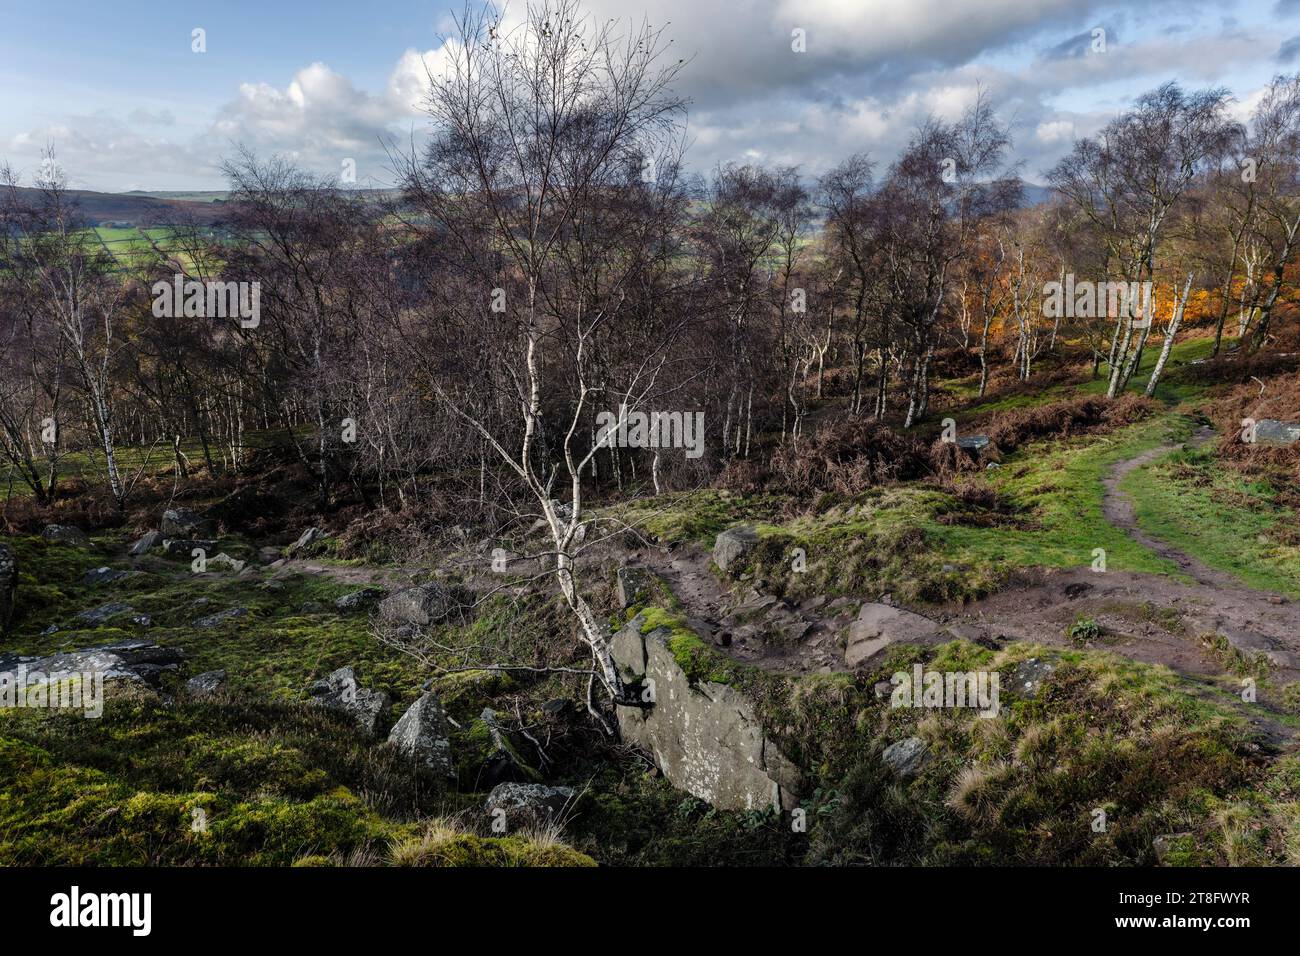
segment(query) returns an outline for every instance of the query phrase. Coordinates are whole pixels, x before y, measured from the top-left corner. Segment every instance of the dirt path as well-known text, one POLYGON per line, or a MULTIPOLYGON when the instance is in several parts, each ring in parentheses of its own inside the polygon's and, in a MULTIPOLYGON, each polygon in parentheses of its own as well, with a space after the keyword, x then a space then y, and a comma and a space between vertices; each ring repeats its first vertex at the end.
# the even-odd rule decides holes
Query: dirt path
MULTIPOLYGON (((1169 444, 1117 464, 1103 481, 1103 512, 1107 519, 1146 547, 1177 565, 1190 580, 1176 580, 1163 575, 1118 571, 1095 572, 1089 567, 1022 571, 1001 592, 968 604, 916 610, 937 621, 944 639, 957 636, 993 645, 1016 641, 1075 647, 1067 632, 1080 618, 1096 621, 1103 636, 1083 646, 1110 651, 1140 662, 1164 665, 1192 681, 1192 692, 1233 706, 1239 684, 1231 674, 1238 660, 1267 659, 1273 688, 1300 679, 1300 607, 1283 596, 1253 589, 1139 529, 1131 499, 1118 488, 1123 477, 1178 448, 1169 444)), ((762 582, 740 581, 729 588, 712 574, 709 554, 693 544, 672 550, 649 548, 626 556, 629 562, 651 568, 669 585, 696 631, 735 657, 781 673, 844 671, 843 647, 860 600, 815 598, 794 604, 763 593, 762 582)), ((1296 732, 1268 714, 1273 689, 1260 693, 1264 708, 1237 708, 1273 746, 1289 749, 1296 744, 1296 732)), ((1213 436, 1206 427, 1192 436, 1197 445, 1213 436)))
MULTIPOLYGON (((1154 553, 1178 565, 1181 570, 1198 583, 1217 588, 1242 589, 1242 583, 1229 574, 1209 567, 1198 560, 1173 546, 1144 532, 1137 523, 1134 504, 1129 496, 1119 488, 1125 476, 1168 455, 1181 446, 1175 445, 1161 445, 1133 458, 1118 463, 1103 480, 1103 513, 1107 520, 1154 553)), ((1214 436, 1210 426, 1202 426, 1187 443, 1194 447, 1203 444, 1214 436)))

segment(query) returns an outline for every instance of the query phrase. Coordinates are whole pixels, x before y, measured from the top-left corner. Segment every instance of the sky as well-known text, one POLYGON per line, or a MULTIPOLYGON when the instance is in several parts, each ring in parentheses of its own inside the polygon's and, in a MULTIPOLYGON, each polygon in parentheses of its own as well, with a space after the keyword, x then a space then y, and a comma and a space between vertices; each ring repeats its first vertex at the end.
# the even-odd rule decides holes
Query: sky
MULTIPOLYGON (((1033 183, 1080 137, 1092 134, 1144 92, 1172 79, 1192 88, 1223 85, 1236 97, 1232 108, 1244 119, 1272 75, 1300 70, 1300 0, 1217 0, 1210 2, 1063 0, 588 0, 592 16, 664 26, 670 57, 687 59, 675 90, 689 100, 687 167, 702 174, 724 162, 796 165, 813 177, 851 153, 865 151, 881 165, 893 159, 925 118, 956 119, 982 89, 1011 128, 1015 156, 1033 183)), ((419 109, 426 64, 436 70, 462 0, 167 0, 0 0, 0 155, 29 185, 50 145, 71 187, 108 191, 223 189, 220 161, 242 145, 261 155, 282 155, 317 173, 332 174, 354 162, 358 184, 384 188, 394 181, 384 144, 418 142, 430 125, 419 109), (200 29, 206 50, 195 52, 195 31, 200 29)), ((518 22, 524 3, 506 6, 505 23, 518 22)))

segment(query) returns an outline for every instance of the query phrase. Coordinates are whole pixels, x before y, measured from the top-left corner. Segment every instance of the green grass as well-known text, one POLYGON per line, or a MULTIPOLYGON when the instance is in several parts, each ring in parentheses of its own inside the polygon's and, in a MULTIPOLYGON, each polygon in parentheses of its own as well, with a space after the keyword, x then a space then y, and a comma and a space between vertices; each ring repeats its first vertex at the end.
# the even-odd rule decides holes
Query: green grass
MULTIPOLYGON (((1171 404, 1194 401, 1202 397, 1208 389, 1206 385, 1185 381, 1178 373, 1180 368, 1190 362, 1209 358, 1213 350, 1213 337, 1197 337, 1177 341, 1171 351, 1170 357, 1153 397, 1171 404)), ((1143 354, 1141 366, 1134 372, 1127 391, 1139 393, 1144 392, 1159 356, 1162 343, 1153 336, 1143 354)), ((1109 381, 1109 366, 1103 363, 1100 377, 1079 387, 1079 392, 1089 394, 1105 394, 1109 381)), ((1222 347, 1227 350, 1236 339, 1225 337, 1222 347)))
POLYGON ((994 489, 1007 512, 993 521, 963 522, 963 506, 952 494, 935 486, 914 484, 872 489, 849 500, 828 496, 804 515, 779 521, 769 500, 722 497, 714 490, 645 503, 648 529, 670 541, 696 539, 708 547, 719 530, 739 520, 753 521, 761 535, 749 568, 794 598, 822 593, 860 595, 892 590, 903 600, 943 601, 990 593, 1013 570, 1036 567, 1091 567, 1095 549, 1104 549, 1107 569, 1180 575, 1178 569, 1108 523, 1102 515, 1102 479, 1116 463, 1191 432, 1191 421, 1170 412, 1110 433, 1032 444, 1005 458, 1001 468, 973 475, 967 481, 994 489), (807 551, 808 571, 794 574, 790 557, 797 546, 807 551))
MULTIPOLYGON (((175 459, 170 441, 165 441, 150 445, 121 444, 114 448, 119 470, 125 479, 134 479, 138 471, 145 477, 171 480, 175 473, 175 459)), ((58 463, 59 479, 81 479, 99 487, 107 488, 105 459, 102 450, 89 446, 61 454, 58 463)), ((288 440, 284 429, 273 429, 268 431, 249 431, 244 437, 246 450, 270 447, 288 440)), ((187 468, 194 470, 205 466, 202 443, 197 436, 182 437, 180 450, 188 460, 187 468)), ((228 450, 215 438, 209 438, 209 451, 217 468, 230 465, 228 450)), ((12 477, 12 493, 14 497, 28 497, 32 492, 15 473, 12 477)), ((7 494, 10 484, 10 471, 0 471, 0 480, 7 494)), ((38 463, 38 470, 44 480, 48 469, 42 458, 38 463)))
POLYGON ((1145 531, 1198 558, 1208 566, 1231 574, 1250 586, 1300 597, 1300 547, 1294 539, 1295 512, 1276 503, 1277 491, 1267 480, 1251 480, 1221 465, 1211 445, 1193 450, 1180 451, 1127 475, 1121 487, 1134 500, 1137 519, 1145 531))
MULTIPOLYGON (((260 577, 237 578, 227 573, 192 574, 188 561, 149 557, 137 566, 142 572, 108 586, 90 589, 79 583, 84 571, 103 565, 130 567, 123 559, 109 559, 101 552, 51 545, 38 538, 12 538, 21 574, 15 631, 5 642, 8 649, 28 653, 45 653, 143 636, 160 644, 184 648, 192 673, 226 668, 231 686, 284 701, 303 700, 307 685, 340 666, 355 665, 364 684, 383 689, 400 703, 415 697, 422 674, 410 659, 374 640, 367 613, 340 614, 333 606, 334 599, 359 587, 316 576, 296 575, 284 579, 279 590, 266 589, 260 577), (118 600, 151 617, 152 626, 144 630, 117 618, 95 627, 76 621, 75 613, 118 600), (196 629, 192 622, 231 607, 244 607, 251 613, 210 628, 196 629), (306 602, 317 602, 322 611, 302 611, 306 602), (51 623, 61 629, 50 635, 40 634, 51 623)), ((250 548, 237 540, 222 540, 218 547, 234 555, 247 554, 250 548)))
POLYGON ((1191 423, 1172 415, 1164 415, 1108 434, 1030 445, 1004 460, 1002 469, 984 473, 982 479, 1024 513, 1034 527, 973 527, 925 523, 926 533, 950 559, 959 562, 989 562, 1005 568, 1091 566, 1096 548, 1104 549, 1107 569, 1176 574, 1176 566, 1154 554, 1108 523, 1102 515, 1102 480, 1115 464, 1189 432, 1191 423))

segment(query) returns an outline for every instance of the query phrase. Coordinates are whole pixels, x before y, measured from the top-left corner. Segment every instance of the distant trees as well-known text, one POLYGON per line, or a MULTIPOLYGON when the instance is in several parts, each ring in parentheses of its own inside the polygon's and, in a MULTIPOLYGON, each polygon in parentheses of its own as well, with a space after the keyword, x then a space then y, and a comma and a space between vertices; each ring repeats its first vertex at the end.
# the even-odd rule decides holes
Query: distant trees
MULTIPOLYGON (((9 333, 12 341, 22 335, 33 372, 24 412, 5 412, 6 453, 38 497, 50 497, 55 487, 54 457, 50 457, 49 484, 39 491, 35 475, 29 417, 43 383, 49 411, 42 419, 42 443, 57 446, 63 382, 80 391, 83 412, 103 460, 109 490, 119 510, 124 508, 132 481, 119 466, 116 373, 120 351, 129 344, 119 332, 131 288, 121 282, 107 253, 99 241, 81 229, 61 171, 51 151, 36 184, 40 196, 34 204, 18 202, 15 177, 6 170, 4 221, 5 239, 0 267, 11 311, 9 333)), ((16 389, 9 394, 11 402, 19 393, 16 389)))
MULTIPOLYGON (((1226 119, 1227 90, 1215 89, 1189 94, 1173 82, 1140 97, 1135 107, 1109 123, 1098 137, 1078 141, 1071 153, 1049 172, 1049 181, 1068 203, 1079 209, 1106 249, 1106 279, 1115 278, 1128 284, 1154 281, 1160 238, 1173 208, 1230 142, 1234 131, 1226 119)), ((1110 374, 1107 396, 1112 398, 1125 389, 1140 359, 1150 327, 1151 315, 1135 316, 1130 301, 1117 318, 1109 354, 1110 374)))
POLYGON ((621 692, 577 568, 594 501, 686 488, 728 469, 742 476, 783 444, 799 444, 827 412, 908 429, 931 427, 937 375, 981 398, 1087 362, 1115 398, 1141 377, 1153 395, 1174 363, 1176 338, 1193 322, 1252 351, 1266 346, 1290 313, 1300 232, 1300 79, 1276 77, 1245 124, 1230 120, 1226 92, 1165 85, 1140 98, 1095 136, 1081 140, 1049 173, 1051 200, 1025 209, 1007 129, 981 94, 956 121, 925 120, 892 163, 852 154, 813 179, 788 166, 724 165, 699 178, 681 171, 683 102, 671 92, 678 68, 656 30, 583 20, 574 0, 536 3, 516 32, 505 33, 490 9, 469 15, 447 47, 448 73, 429 77, 430 139, 412 155, 396 156, 401 189, 391 196, 354 192, 281 159, 238 152, 225 166, 232 190, 219 227, 177 221, 136 260, 110 254, 56 176, 0 195, 0 445, 7 480, 46 504, 57 496, 67 453, 89 453, 116 508, 124 510, 135 478, 122 464, 122 443, 169 448, 177 476, 239 471, 253 444, 278 450, 311 473, 320 509, 350 501, 417 514, 450 507, 497 529, 534 515, 548 526, 557 585, 592 650, 594 679, 616 698, 621 692), (183 281, 257 284, 262 311, 255 328, 223 316, 154 314, 151 289, 180 275, 183 281), (638 411, 703 414, 700 456, 669 447, 631 447, 600 429, 601 412, 624 419, 638 411), (1049 290, 1075 281, 1153 285, 1147 304, 1045 313, 1049 290))

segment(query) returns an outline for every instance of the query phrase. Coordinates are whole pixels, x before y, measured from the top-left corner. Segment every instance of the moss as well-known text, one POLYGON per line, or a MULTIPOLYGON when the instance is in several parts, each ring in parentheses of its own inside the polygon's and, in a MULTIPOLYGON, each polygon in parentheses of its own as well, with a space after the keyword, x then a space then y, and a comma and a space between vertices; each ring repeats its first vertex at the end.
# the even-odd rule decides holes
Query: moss
POLYGON ((529 782, 542 782, 541 774, 520 753, 509 732, 498 726, 498 734, 493 734, 486 721, 479 717, 474 719, 466 726, 453 732, 451 740, 457 775, 462 787, 471 790, 478 790, 485 775, 495 777, 504 774, 529 782))
POLYGON ((462 713, 476 709, 481 710, 484 702, 517 689, 518 683, 509 673, 489 670, 467 670, 443 675, 434 680, 432 687, 446 710, 450 713, 462 713))
POLYGON ((40 748, 5 737, 0 739, 0 770, 10 782, 0 800, 0 826, 8 836, 0 847, 0 861, 7 865, 150 865, 207 864, 287 865, 310 850, 345 851, 371 840, 393 837, 401 829, 385 821, 345 790, 337 790, 298 804, 271 796, 236 802, 223 795, 200 791, 164 792, 134 789, 130 784, 103 771, 56 763, 40 748))
POLYGON ((657 630, 663 629, 669 632, 665 638, 665 645, 691 684, 709 682, 731 685, 739 682, 746 667, 702 641, 680 616, 667 608, 649 607, 638 612, 642 620, 640 627, 641 633, 647 635, 657 630))
POLYGON ((397 865, 427 867, 594 867, 597 863, 585 854, 559 843, 540 843, 521 836, 485 837, 470 833, 441 830, 394 847, 393 858, 397 865))

